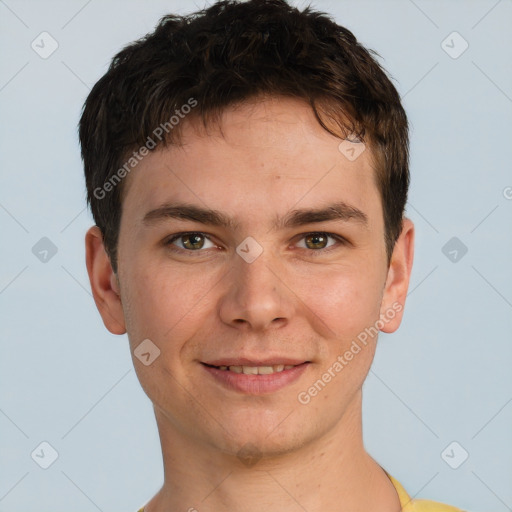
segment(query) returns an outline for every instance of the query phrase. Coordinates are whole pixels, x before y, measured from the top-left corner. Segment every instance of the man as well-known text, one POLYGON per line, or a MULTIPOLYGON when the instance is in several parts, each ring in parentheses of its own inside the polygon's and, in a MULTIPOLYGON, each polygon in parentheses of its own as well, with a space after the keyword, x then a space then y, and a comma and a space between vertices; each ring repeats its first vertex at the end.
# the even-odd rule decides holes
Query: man
POLYGON ((189 17, 166 16, 153 33, 122 50, 88 96, 79 127, 89 201, 96 224, 86 235, 87 267, 96 304, 109 332, 127 334, 137 375, 154 408, 162 446, 165 478, 161 490, 144 506, 144 512, 296 511, 456 511, 454 507, 409 498, 403 487, 366 452, 361 435, 362 386, 372 363, 379 331, 394 332, 401 322, 413 257, 414 227, 403 215, 409 181, 407 120, 397 92, 370 53, 349 32, 324 15, 308 9, 301 12, 281 0, 252 0, 245 2, 223 1, 189 17))

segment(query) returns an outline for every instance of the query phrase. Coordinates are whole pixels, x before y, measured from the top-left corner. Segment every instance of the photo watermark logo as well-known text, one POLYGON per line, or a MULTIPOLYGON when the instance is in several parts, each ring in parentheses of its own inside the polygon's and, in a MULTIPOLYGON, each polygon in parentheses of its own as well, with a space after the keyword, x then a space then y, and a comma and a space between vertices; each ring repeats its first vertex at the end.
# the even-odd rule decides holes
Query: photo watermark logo
POLYGON ((391 320, 395 318, 396 314, 403 310, 403 304, 396 302, 370 327, 366 328, 358 334, 357 340, 353 340, 349 348, 345 351, 343 355, 338 355, 335 362, 329 366, 319 379, 312 384, 307 390, 300 392, 297 396, 299 403, 306 405, 310 403, 312 398, 318 395, 326 386, 334 378, 353 360, 355 356, 361 352, 362 348, 366 347, 369 339, 376 337, 381 329, 391 320))
POLYGON ((105 182, 102 187, 98 187, 94 189, 93 194, 96 199, 100 200, 106 197, 107 193, 111 192, 138 164, 144 157, 148 155, 151 150, 155 149, 158 144, 164 140, 166 134, 167 134, 185 118, 198 103, 195 98, 189 98, 186 104, 182 105, 180 109, 175 109, 175 114, 170 117, 168 121, 162 123, 152 131, 152 136, 148 136, 146 142, 137 151, 133 151, 132 156, 109 178, 105 182))

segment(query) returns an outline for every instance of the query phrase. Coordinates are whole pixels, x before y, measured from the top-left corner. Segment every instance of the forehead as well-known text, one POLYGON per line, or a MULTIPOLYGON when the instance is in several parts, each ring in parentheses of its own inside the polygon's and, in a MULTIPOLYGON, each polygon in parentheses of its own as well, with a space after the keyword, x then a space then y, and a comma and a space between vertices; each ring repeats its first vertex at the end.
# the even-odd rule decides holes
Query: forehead
POLYGON ((311 107, 303 101, 289 98, 265 98, 227 108, 217 122, 204 127, 198 118, 182 119, 180 145, 158 148, 145 157, 129 176, 125 185, 124 200, 129 208, 155 208, 164 203, 178 199, 229 212, 252 211, 254 216, 265 205, 266 210, 288 208, 299 202, 304 207, 319 201, 328 202, 343 200, 361 209, 373 201, 380 202, 375 184, 371 153, 367 148, 353 160, 340 147, 341 139, 331 134, 320 125, 311 107))

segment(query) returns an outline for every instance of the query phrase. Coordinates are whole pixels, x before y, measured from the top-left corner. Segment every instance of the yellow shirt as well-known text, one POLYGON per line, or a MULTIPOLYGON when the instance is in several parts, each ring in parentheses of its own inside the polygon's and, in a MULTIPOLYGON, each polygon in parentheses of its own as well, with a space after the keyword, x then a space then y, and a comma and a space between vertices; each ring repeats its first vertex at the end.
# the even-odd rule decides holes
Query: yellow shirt
MULTIPOLYGON (((411 499, 400 483, 386 472, 387 475, 393 484, 398 494, 402 512, 465 512, 460 509, 452 506, 428 500, 420 499, 411 499)), ((144 508, 142 508, 137 512, 144 512, 144 508)))
POLYGON ((465 512, 458 508, 429 500, 419 499, 411 499, 401 484, 388 473, 385 471, 393 484, 398 494, 402 512, 465 512))

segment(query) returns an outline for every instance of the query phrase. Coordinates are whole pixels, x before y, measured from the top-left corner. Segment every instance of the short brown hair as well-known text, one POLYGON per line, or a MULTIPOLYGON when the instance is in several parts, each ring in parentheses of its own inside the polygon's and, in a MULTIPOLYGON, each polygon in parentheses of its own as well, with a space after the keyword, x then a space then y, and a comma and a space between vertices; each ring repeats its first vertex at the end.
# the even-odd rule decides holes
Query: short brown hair
POLYGON ((325 14, 308 8, 300 11, 283 0, 221 0, 208 8, 186 16, 167 15, 161 19, 155 31, 127 46, 114 57, 106 74, 96 83, 85 102, 79 125, 79 132, 87 189, 87 198, 95 221, 101 231, 114 271, 117 271, 117 243, 121 217, 122 179, 140 159, 138 148, 144 153, 158 146, 179 143, 182 123, 172 123, 171 118, 187 105, 195 107, 188 115, 201 118, 205 126, 217 119, 226 107, 263 95, 294 97, 310 104, 321 127, 339 137, 355 136, 371 148, 374 161, 376 182, 382 198, 386 248, 389 259, 401 229, 409 182, 408 122, 397 91, 375 58, 376 53, 363 47, 349 30, 337 24, 325 14), (342 131, 336 134, 328 125, 327 119, 336 123, 342 131), (160 126, 159 137, 154 136, 160 126))

